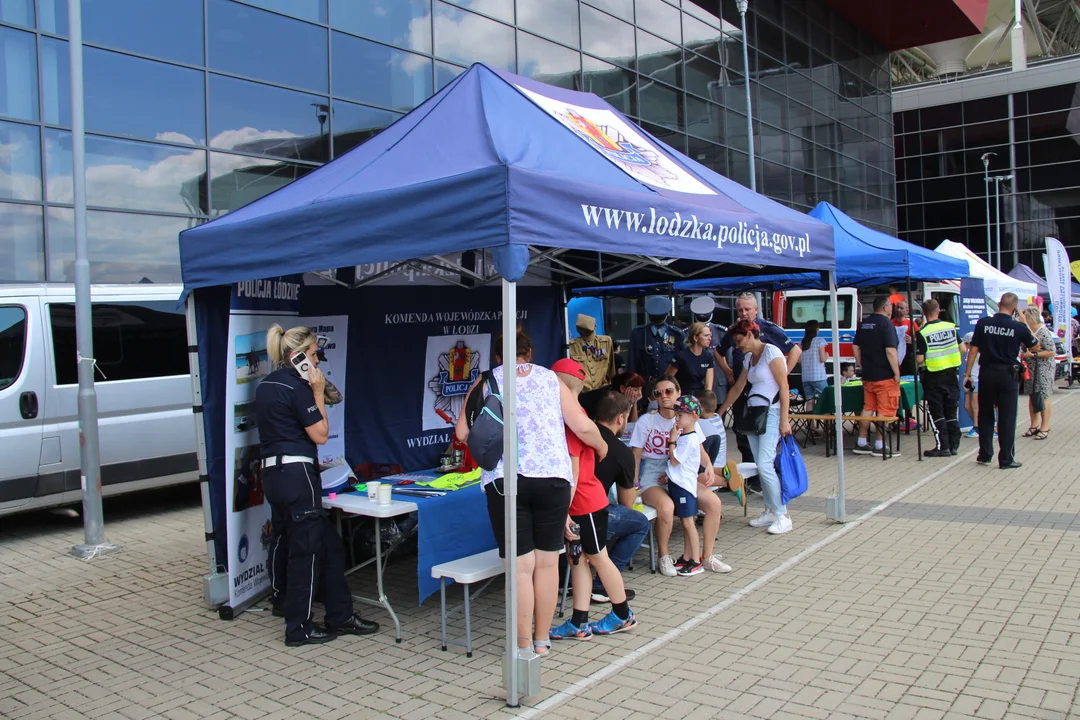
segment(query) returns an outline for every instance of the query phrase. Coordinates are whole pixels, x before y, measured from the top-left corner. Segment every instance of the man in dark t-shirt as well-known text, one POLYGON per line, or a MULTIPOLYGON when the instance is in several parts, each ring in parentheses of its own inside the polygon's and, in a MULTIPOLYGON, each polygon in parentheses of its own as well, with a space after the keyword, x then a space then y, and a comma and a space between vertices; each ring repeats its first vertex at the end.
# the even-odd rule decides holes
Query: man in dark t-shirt
MULTIPOLYGON (((874 299, 874 312, 862 321, 853 341, 853 350, 856 360, 863 370, 864 406, 862 414, 895 417, 898 410, 900 395, 899 381, 898 338, 891 320, 892 304, 888 296, 882 295, 874 299)), ((867 441, 869 422, 859 422, 859 439, 853 453, 866 455, 884 451, 884 437, 877 438, 874 450, 870 449, 867 441)))
MULTIPOLYGON (((596 404, 596 422, 602 436, 608 445, 608 453, 604 460, 596 465, 594 473, 609 494, 608 519, 608 554, 614 565, 623 572, 649 531, 650 525, 648 519, 640 512, 632 508, 636 497, 634 488, 635 464, 633 452, 619 438, 625 427, 633 403, 622 393, 617 391, 608 391, 596 404), (611 502, 611 487, 616 487, 619 502, 611 502)), ((608 597, 599 578, 594 577, 592 597, 593 602, 608 602, 608 597)), ((627 600, 633 600, 633 591, 626 587, 627 600)))

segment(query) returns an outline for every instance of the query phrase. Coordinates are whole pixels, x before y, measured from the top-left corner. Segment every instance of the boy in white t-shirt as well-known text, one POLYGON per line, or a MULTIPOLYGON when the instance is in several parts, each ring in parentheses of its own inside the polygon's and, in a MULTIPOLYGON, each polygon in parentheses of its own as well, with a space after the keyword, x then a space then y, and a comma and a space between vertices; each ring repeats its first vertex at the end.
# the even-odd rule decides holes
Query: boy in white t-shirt
POLYGON ((668 456, 667 466, 668 492, 675 506, 675 514, 680 520, 684 535, 684 554, 685 562, 677 567, 677 575, 687 577, 705 572, 701 559, 700 545, 695 521, 698 513, 698 474, 703 436, 696 428, 701 409, 700 403, 692 396, 684 395, 675 402, 676 421, 667 442, 668 456))
MULTIPOLYGON (((719 403, 715 394, 711 391, 705 390, 696 397, 701 406, 701 414, 698 422, 705 435, 704 441, 708 452, 709 437, 719 437, 719 445, 714 456, 710 451, 710 456, 714 468, 727 466, 727 452, 726 431, 722 417, 716 412, 719 403)), ((718 484, 724 484, 718 480, 718 484)))

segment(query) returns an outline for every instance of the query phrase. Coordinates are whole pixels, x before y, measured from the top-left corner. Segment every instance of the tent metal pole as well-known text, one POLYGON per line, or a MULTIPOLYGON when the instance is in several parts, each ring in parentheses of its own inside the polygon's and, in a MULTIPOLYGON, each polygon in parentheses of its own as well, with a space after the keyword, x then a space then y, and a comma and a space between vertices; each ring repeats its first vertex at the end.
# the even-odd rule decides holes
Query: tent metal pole
POLYGON ((840 419, 842 412, 842 380, 840 356, 840 336, 838 314, 838 302, 835 271, 829 271, 830 323, 831 321, 835 412, 838 419, 835 423, 836 439, 837 477, 837 492, 833 498, 826 498, 826 518, 842 523, 846 522, 846 487, 845 479, 843 423, 840 419))
MULTIPOLYGON (((921 444, 921 432, 922 426, 918 423, 919 415, 919 404, 918 400, 919 396, 919 373, 917 360, 915 364, 914 379, 915 417, 917 425, 916 430, 917 458, 920 463, 923 459, 921 444)), ((911 280, 909 276, 907 280, 907 293, 909 308, 909 320, 911 325, 912 341, 912 345, 909 351, 914 353, 917 347, 914 336, 915 330, 913 315, 914 304, 912 298, 911 280)))
POLYGON ((505 584, 506 638, 504 673, 507 707, 519 707, 518 678, 519 674, 517 646, 518 642, 517 541, 517 518, 516 514, 518 463, 516 403, 516 361, 517 357, 516 336, 516 320, 517 310, 516 283, 502 279, 503 340, 502 349, 504 376, 502 391, 503 397, 503 449, 506 556, 505 560, 507 580, 505 584))
POLYGON ((189 363, 191 379, 198 467, 205 536, 207 548, 208 574, 203 579, 203 598, 208 608, 215 608, 228 602, 227 574, 219 573, 211 507, 211 502, 205 434, 198 345, 198 334, 196 318, 195 292, 188 296, 186 303, 186 316, 189 363))
POLYGON ((571 340, 570 333, 569 314, 568 301, 569 301, 566 284, 564 282, 561 286, 563 299, 564 329, 564 337, 563 352, 568 356, 569 345, 571 340))

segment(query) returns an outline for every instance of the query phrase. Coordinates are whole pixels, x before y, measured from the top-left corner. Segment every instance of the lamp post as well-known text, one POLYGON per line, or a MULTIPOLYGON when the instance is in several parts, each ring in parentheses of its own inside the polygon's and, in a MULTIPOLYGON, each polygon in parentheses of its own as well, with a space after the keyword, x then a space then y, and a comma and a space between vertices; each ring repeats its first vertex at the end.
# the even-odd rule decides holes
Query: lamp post
POLYGON ((1002 270, 1001 229, 1001 206, 1000 202, 1001 188, 1001 183, 1011 181, 1014 176, 1010 174, 991 177, 995 184, 995 202, 996 224, 996 246, 997 262, 996 266, 999 271, 1002 270))
POLYGON ((992 245, 990 223, 990 188, 991 178, 989 174, 990 157, 996 155, 993 151, 982 154, 981 159, 984 165, 984 170, 986 193, 986 233, 988 261, 993 262, 993 254, 991 249, 992 245))
POLYGON ((741 18, 742 36, 742 47, 744 66, 744 78, 746 101, 747 123, 747 133, 749 160, 749 177, 750 189, 756 192, 756 167, 752 113, 748 53, 747 21, 746 16, 748 8, 748 0, 736 0, 739 13, 741 18))

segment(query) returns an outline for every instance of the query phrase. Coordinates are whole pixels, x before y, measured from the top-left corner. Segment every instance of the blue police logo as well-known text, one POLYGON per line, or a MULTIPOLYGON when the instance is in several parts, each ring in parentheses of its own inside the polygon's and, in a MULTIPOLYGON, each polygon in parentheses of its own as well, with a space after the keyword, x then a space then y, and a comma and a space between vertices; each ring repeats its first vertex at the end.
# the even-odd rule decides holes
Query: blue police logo
POLYGON ((249 553, 249 543, 247 535, 243 534, 239 540, 237 552, 239 561, 241 563, 245 563, 249 553))

